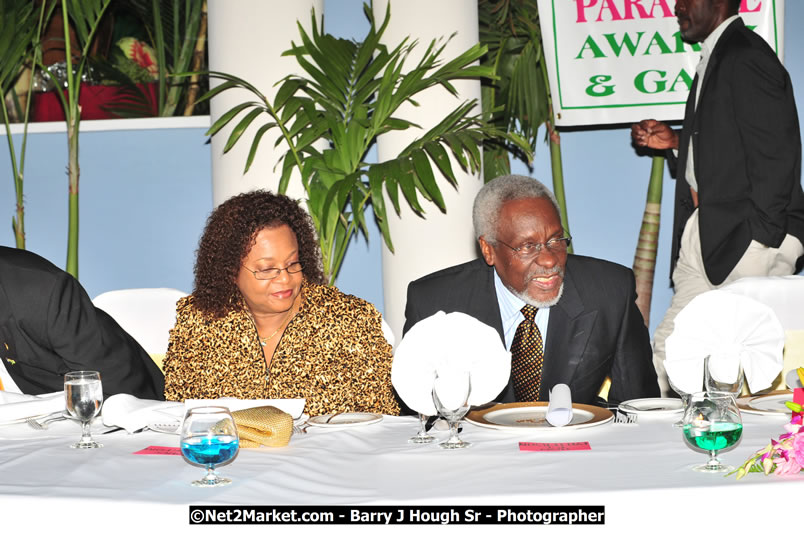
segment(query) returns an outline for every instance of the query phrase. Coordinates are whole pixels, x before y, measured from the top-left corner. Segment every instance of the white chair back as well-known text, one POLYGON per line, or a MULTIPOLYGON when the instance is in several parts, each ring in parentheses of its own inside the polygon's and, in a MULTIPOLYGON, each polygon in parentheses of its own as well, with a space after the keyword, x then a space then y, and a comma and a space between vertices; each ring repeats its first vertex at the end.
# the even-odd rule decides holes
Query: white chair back
MULTIPOLYGON (((719 291, 725 291, 750 297, 770 307, 776 314, 785 332, 784 365, 781 375, 783 377, 793 369, 804 366, 804 313, 801 309, 804 305, 804 276, 791 275, 785 276, 751 277, 743 278, 719 288, 719 291)), ((782 377, 777 382, 777 389, 784 389, 786 385, 782 377)))
POLYGON ((395 349, 395 337, 391 328, 384 318, 382 318, 382 331, 386 340, 391 347, 395 349))
POLYGON ((789 276, 745 277, 723 286, 719 290, 747 296, 765 304, 773 309, 785 330, 804 330, 804 313, 801 312, 804 305, 804 276, 791 275, 789 276))
POLYGON ((188 294, 176 289, 166 288, 140 288, 134 289, 115 290, 103 293, 93 299, 93 304, 113 317, 123 329, 139 342, 146 352, 152 355, 164 355, 168 347, 169 331, 174 327, 176 318, 176 301, 188 294))

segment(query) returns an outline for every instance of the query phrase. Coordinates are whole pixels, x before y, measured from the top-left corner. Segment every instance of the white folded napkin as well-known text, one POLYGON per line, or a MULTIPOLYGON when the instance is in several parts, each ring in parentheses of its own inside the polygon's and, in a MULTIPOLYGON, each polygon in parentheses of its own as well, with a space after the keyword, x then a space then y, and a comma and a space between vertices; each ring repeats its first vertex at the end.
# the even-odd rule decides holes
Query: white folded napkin
POLYGON ((225 407, 232 411, 247 409, 252 407, 271 406, 275 407, 291 415, 292 419, 297 419, 301 417, 305 406, 305 399, 239 399, 226 397, 228 398, 210 399, 187 399, 184 403, 187 409, 199 406, 220 406, 225 407))
POLYGON ((449 313, 439 312, 416 323, 399 343, 394 356, 391 376, 394 387, 407 406, 422 414, 434 416, 437 412, 432 397, 433 382, 436 371, 441 370, 459 369, 469 371, 471 379, 470 405, 480 405, 493 400, 508 383, 510 372, 510 355, 495 329, 468 315, 459 312, 449 313))
POLYGON ((185 411, 184 403, 178 402, 171 402, 145 399, 141 399, 129 394, 116 394, 105 400, 102 409, 103 425, 120 427, 131 433, 146 427, 151 424, 181 422, 185 411))
POLYGON ((66 410, 66 405, 63 391, 39 395, 29 395, 4 391, 0 391, 0 422, 9 422, 30 417, 35 417, 56 412, 66 410))
POLYGON ((750 391, 755 392, 768 388, 783 368, 784 331, 772 309, 754 299, 725 291, 713 290, 697 296, 676 316, 674 331, 666 340, 666 354, 665 369, 674 387, 684 393, 694 393, 702 390, 704 371, 704 358, 710 354, 718 365, 728 368, 735 358, 739 358, 750 391))
POLYGON ((573 415, 571 392, 570 388, 565 384, 556 384, 550 392, 549 403, 546 416, 547 422, 553 426, 565 426, 571 422, 573 415))

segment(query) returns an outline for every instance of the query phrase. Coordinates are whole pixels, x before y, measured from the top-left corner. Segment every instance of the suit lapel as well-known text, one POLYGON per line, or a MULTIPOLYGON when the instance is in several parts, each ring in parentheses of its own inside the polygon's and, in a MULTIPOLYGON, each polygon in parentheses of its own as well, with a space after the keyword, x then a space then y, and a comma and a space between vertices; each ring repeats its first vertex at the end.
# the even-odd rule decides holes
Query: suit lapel
POLYGON ((573 378, 584 355, 584 351, 593 328, 597 313, 596 309, 585 313, 585 307, 572 277, 570 256, 567 266, 562 297, 557 304, 550 309, 545 357, 542 373, 542 387, 540 393, 540 400, 549 400, 549 389, 552 385, 560 383, 571 385, 573 378))
MULTIPOLYGON (((481 267, 481 278, 476 290, 470 303, 467 313, 484 323, 496 329, 504 345, 505 343, 502 321, 494 283, 493 272, 493 267, 489 266, 483 262, 485 269, 481 267)), ((475 261, 483 261, 481 258, 475 261)))

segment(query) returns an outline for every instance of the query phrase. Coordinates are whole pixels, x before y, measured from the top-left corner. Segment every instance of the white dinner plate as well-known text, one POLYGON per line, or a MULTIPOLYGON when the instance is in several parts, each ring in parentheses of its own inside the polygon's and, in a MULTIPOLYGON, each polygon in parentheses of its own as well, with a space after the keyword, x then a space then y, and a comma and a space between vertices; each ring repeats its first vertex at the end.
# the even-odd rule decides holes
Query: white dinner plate
POLYGON ((606 423, 613 419, 613 413, 606 409, 589 405, 573 403, 573 416, 571 421, 567 426, 555 427, 546 422, 546 415, 548 406, 548 402, 521 402, 515 403, 500 404, 486 409, 469 411, 465 419, 475 425, 488 428, 519 431, 575 429, 586 428, 606 423))
POLYGON ((742 397, 737 399, 737 404, 741 412, 763 415, 783 415, 788 416, 791 414, 791 410, 785 406, 785 402, 793 400, 793 392, 780 391, 764 395, 749 397, 742 397))
POLYGON ((332 414, 328 414, 311 417, 306 421, 308 425, 321 427, 347 427, 371 425, 381 421, 383 416, 379 414, 360 412, 348 412, 350 413, 332 414))
POLYGON ((681 399, 669 398, 640 398, 626 401, 619 404, 619 410, 628 413, 638 414, 640 418, 644 417, 676 415, 683 413, 683 407, 681 399))
POLYGON ((181 427, 181 422, 175 421, 177 422, 150 423, 145 427, 155 432, 169 434, 174 434, 178 435, 181 427))

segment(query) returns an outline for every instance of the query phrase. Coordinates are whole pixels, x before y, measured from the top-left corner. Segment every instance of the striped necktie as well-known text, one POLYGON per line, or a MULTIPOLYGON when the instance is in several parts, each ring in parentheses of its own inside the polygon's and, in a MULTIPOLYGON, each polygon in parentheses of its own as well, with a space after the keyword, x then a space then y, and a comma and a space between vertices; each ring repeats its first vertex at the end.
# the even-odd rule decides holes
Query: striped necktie
POLYGON ((525 305, 520 312, 526 317, 518 326, 511 347, 512 362, 511 366, 512 378, 516 401, 538 401, 541 381, 541 375, 544 357, 542 336, 534 321, 538 308, 531 305, 525 305))

